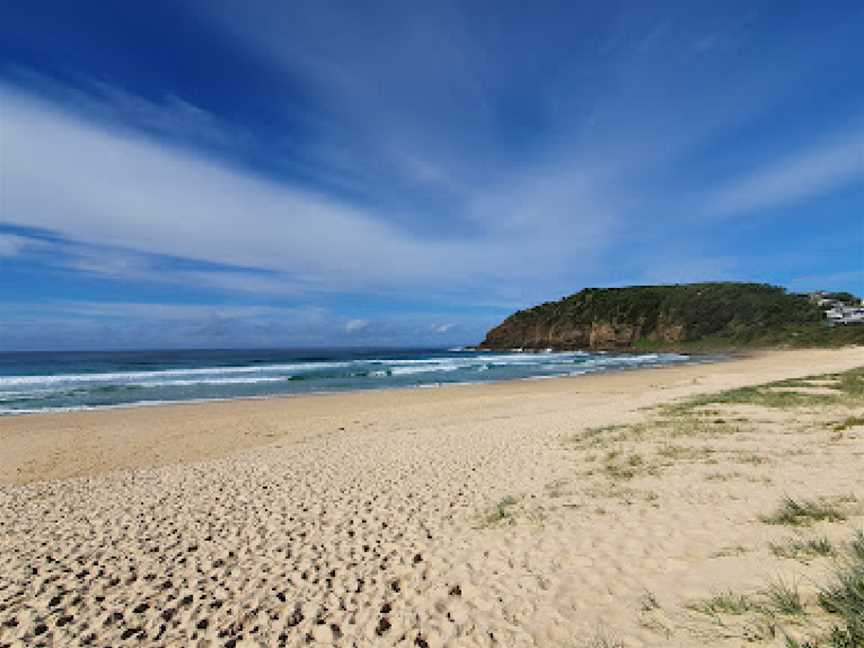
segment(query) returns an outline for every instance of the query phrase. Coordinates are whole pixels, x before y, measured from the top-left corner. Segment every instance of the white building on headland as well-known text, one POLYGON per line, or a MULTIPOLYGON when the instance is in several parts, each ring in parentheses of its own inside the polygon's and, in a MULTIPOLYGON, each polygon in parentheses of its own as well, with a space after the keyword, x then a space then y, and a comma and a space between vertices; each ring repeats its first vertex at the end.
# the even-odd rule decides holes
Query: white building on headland
POLYGON ((834 305, 829 309, 824 313, 830 325, 864 324, 864 307, 858 306, 834 305))
POLYGON ((826 319, 829 325, 839 325, 864 324, 864 304, 859 300, 848 301, 843 299, 836 299, 837 294, 824 291, 818 291, 808 295, 809 299, 820 307, 825 314, 826 319))

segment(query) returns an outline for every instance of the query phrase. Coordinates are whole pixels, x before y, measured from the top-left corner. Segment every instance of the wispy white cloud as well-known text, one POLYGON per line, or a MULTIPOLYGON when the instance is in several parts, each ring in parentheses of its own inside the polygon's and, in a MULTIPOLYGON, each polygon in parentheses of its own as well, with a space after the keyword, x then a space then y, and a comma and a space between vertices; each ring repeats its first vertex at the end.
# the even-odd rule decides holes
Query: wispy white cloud
MULTIPOLYGON (((614 211, 576 171, 546 177, 544 168, 504 187, 479 187, 470 201, 470 217, 480 225, 475 235, 454 237, 447 232, 420 238, 395 223, 394 215, 357 207, 298 186, 266 179, 110 125, 99 127, 9 87, 0 85, 0 97, 4 104, 4 153, 0 168, 3 197, 0 222, 48 230, 74 242, 275 272, 292 279, 286 285, 348 290, 378 289, 444 282, 454 285, 514 277, 537 277, 582 249, 581 265, 590 264, 589 251, 599 251, 606 242, 607 225, 614 211)), ((78 259, 78 270, 108 274, 141 274, 140 260, 122 252, 112 256, 78 259)), ((240 286, 240 275, 209 273, 207 283, 240 286)), ((263 275, 250 283, 261 286, 269 281, 263 275)))
POLYGON ((370 324, 369 320, 361 319, 353 319, 348 321, 345 325, 345 330, 348 334, 362 331, 368 328, 370 324))
POLYGON ((33 244, 32 240, 26 237, 10 234, 0 233, 0 258, 5 257, 13 257, 17 256, 27 247, 33 244))
POLYGON ((706 203, 709 213, 721 215, 732 215, 790 205, 825 193, 842 186, 857 182, 864 185, 864 128, 856 127, 829 142, 807 149, 801 150, 779 161, 769 164, 735 180, 708 196, 706 203))
POLYGON ((130 127, 175 140, 210 145, 237 145, 249 139, 247 134, 236 126, 223 123, 212 113, 182 98, 167 93, 156 99, 149 99, 96 79, 84 77, 78 79, 78 84, 73 86, 27 68, 11 67, 8 75, 16 84, 29 89, 46 103, 62 105, 67 110, 98 124, 130 127))
POLYGON ((124 319, 188 320, 212 317, 241 318, 278 318, 288 322, 300 320, 319 322, 333 315, 325 308, 313 306, 299 306, 287 307, 260 305, 228 305, 143 302, 68 301, 67 301, 56 301, 46 304, 34 305, 34 308, 42 308, 71 315, 124 319))
POLYGON ((276 272, 242 268, 200 266, 193 269, 175 259, 115 247, 80 243, 63 239, 0 233, 0 257, 6 256, 67 272, 79 273, 120 282, 159 283, 188 287, 203 288, 232 293, 246 293, 260 295, 296 296, 306 292, 327 292, 327 287, 314 283, 311 279, 276 272))
POLYGON ((435 257, 444 256, 464 260, 471 252, 459 244, 420 243, 364 212, 308 191, 257 178, 180 151, 166 148, 128 132, 97 128, 3 87, 0 92, 4 107, 4 153, 0 170, 3 194, 2 221, 55 231, 73 240, 220 263, 312 274, 352 276, 361 281, 399 277, 414 278, 438 274, 442 270, 435 257))

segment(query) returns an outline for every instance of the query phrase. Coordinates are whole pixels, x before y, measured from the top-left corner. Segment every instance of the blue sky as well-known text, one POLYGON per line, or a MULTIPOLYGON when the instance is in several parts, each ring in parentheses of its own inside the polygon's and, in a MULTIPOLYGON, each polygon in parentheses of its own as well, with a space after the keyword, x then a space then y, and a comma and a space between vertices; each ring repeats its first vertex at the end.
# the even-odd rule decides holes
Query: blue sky
POLYGON ((777 283, 796 291, 822 288, 864 292, 864 8, 860 2, 566 2, 376 3, 207 1, 70 3, 36 1, 6 4, 0 28, 0 349, 361 345, 447 345, 474 342, 507 313, 587 287, 704 280, 750 280, 777 283))

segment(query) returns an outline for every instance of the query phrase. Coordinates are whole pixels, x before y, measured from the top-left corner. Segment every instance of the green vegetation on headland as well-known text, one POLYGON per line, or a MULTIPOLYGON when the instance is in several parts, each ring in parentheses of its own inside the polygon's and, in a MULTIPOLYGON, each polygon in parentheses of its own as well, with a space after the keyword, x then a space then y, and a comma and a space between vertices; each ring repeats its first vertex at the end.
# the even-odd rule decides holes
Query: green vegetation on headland
POLYGON ((640 340, 632 346, 632 350, 641 352, 664 351, 670 350, 693 353, 709 353, 715 351, 780 348, 801 348, 840 347, 852 345, 864 345, 864 326, 831 327, 821 322, 817 324, 783 326, 749 336, 732 336, 716 335, 694 340, 686 340, 671 344, 664 341, 640 340))
POLYGON ((480 348, 497 349, 615 349, 639 351, 673 350, 695 352, 777 347, 816 347, 864 344, 864 326, 827 326, 824 314, 818 303, 806 295, 787 293, 783 288, 765 284, 724 282, 598 289, 589 288, 555 302, 549 302, 513 314, 488 333, 480 348))

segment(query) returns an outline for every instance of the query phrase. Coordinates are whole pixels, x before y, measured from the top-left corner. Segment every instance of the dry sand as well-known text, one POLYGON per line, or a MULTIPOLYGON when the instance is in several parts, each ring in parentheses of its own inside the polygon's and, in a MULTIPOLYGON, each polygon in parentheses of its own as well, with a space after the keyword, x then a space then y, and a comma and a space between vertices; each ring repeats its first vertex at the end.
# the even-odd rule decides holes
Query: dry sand
MULTIPOLYGON (((436 389, 387 391, 6 418, 0 423, 0 645, 277 646, 546 646, 599 647, 783 645, 782 633, 820 632, 827 621, 815 613, 801 619, 748 614, 727 617, 699 611, 710 597, 728 590, 755 598, 777 579, 796 585, 810 608, 830 558, 776 555, 768 543, 825 535, 838 546, 863 522, 864 426, 839 422, 864 414, 861 400, 777 409, 751 405, 712 405, 665 423, 656 406, 696 394, 863 366, 864 349, 777 352, 721 363, 568 378, 436 389), (795 530, 761 521, 785 496, 830 498, 848 517, 795 530)), ((824 380, 810 384, 813 400, 833 384, 824 380)))

